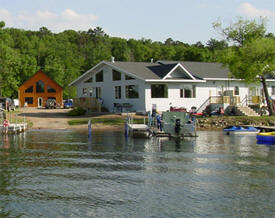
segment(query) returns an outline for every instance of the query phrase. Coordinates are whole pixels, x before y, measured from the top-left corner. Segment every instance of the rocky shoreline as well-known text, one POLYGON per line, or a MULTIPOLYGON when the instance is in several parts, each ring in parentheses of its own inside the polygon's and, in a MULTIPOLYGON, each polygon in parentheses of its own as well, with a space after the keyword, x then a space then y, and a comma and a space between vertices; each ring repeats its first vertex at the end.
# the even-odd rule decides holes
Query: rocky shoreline
POLYGON ((222 129, 228 126, 239 125, 263 126, 275 126, 275 118, 271 117, 253 117, 233 116, 223 116, 217 117, 219 116, 215 117, 207 117, 197 118, 197 129, 200 130, 217 130, 222 129))

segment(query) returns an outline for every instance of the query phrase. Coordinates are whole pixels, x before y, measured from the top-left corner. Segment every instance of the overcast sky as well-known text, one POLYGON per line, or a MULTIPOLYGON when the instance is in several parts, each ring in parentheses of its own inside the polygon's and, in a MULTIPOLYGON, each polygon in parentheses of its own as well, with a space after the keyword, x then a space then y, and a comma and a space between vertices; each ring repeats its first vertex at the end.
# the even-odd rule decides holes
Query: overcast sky
POLYGON ((213 30, 212 23, 218 20, 226 26, 235 21, 237 16, 241 16, 247 19, 252 19, 261 17, 266 17, 268 21, 267 24, 268 32, 275 33, 275 0, 168 0, 66 0, 0 0, 0 20, 5 21, 7 27, 13 27, 28 30, 39 30, 43 25, 53 32, 60 32, 67 29, 82 30, 87 30, 99 26, 110 36, 116 36, 129 39, 130 38, 140 39, 145 38, 163 42, 168 38, 192 44, 199 41, 206 43, 210 38, 221 39, 223 38, 213 30))

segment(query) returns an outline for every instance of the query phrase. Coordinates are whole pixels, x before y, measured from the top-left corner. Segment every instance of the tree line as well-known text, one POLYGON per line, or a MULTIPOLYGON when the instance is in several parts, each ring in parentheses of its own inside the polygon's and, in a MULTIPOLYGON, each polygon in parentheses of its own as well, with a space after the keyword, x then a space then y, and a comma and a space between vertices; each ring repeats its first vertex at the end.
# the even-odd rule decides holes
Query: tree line
POLYGON ((17 98, 17 93, 18 87, 40 69, 44 72, 60 85, 64 88, 64 98, 72 98, 75 94, 73 88, 67 86, 69 83, 102 60, 110 60, 112 56, 118 61, 149 62, 151 59, 156 60, 197 61, 206 62, 215 62, 219 61, 221 51, 229 46, 225 40, 219 41, 211 38, 205 45, 200 42, 191 45, 169 38, 164 42, 159 42, 148 39, 125 39, 117 37, 112 37, 108 35, 99 27, 85 31, 80 31, 68 30, 58 33, 53 33, 45 27, 42 27, 37 31, 24 30, 15 28, 6 28, 4 21, 0 21, 0 96, 17 98))
MULTIPOLYGON (((148 62, 152 59, 157 60, 191 61, 208 62, 224 62, 226 52, 231 51, 235 45, 229 45, 230 41, 228 37, 223 40, 219 40, 211 38, 205 45, 200 41, 194 44, 189 44, 169 38, 163 42, 153 41, 149 39, 125 39, 117 37, 112 37, 106 34, 102 28, 98 27, 84 31, 65 30, 59 33, 53 33, 45 27, 42 27, 37 31, 24 30, 15 28, 7 28, 4 21, 0 21, 0 96, 17 98, 17 93, 18 87, 40 69, 44 72, 60 85, 64 88, 64 98, 71 98, 75 96, 75 91, 72 87, 68 87, 68 84, 92 67, 103 60, 110 60, 112 56, 118 61, 148 62)), ((274 35, 271 33, 264 35, 274 40, 274 35)), ((217 23, 214 28, 217 28, 217 23)))

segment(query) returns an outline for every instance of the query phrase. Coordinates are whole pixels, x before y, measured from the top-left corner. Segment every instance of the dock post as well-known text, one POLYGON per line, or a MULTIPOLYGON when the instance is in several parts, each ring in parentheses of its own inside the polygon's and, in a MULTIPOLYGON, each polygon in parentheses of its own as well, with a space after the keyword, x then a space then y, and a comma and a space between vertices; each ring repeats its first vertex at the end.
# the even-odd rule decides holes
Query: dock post
POLYGON ((128 115, 125 121, 125 137, 128 138, 129 132, 129 126, 128 125, 129 119, 128 115))
POLYGON ((90 119, 88 122, 88 138, 91 139, 92 135, 92 123, 90 119))

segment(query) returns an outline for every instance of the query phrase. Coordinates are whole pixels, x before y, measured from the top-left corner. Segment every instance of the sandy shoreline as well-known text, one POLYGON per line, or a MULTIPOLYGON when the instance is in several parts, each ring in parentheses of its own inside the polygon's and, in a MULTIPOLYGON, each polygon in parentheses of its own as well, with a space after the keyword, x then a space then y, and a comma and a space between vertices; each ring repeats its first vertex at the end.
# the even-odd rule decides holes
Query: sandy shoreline
MULTIPOLYGON (((25 119, 32 123, 31 129, 47 129, 70 130, 80 130, 82 131, 88 128, 86 124, 80 125, 69 125, 68 122, 70 120, 85 118, 114 118, 112 119, 118 118, 122 118, 126 117, 125 115, 105 113, 96 113, 89 115, 78 117, 72 117, 67 115, 71 109, 50 109, 30 108, 20 108, 20 112, 16 116, 21 119, 25 119)), ((111 125, 97 124, 93 124, 93 128, 100 130, 118 130, 124 128, 123 125, 111 125)), ((142 117, 141 115, 136 117, 142 117)))

